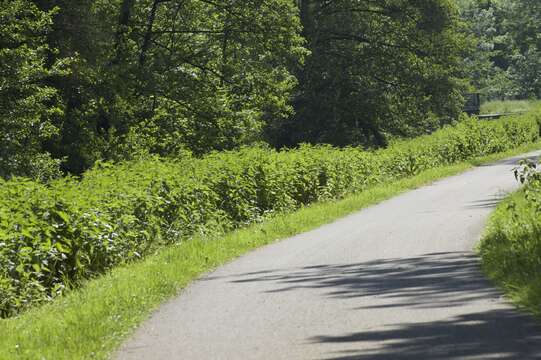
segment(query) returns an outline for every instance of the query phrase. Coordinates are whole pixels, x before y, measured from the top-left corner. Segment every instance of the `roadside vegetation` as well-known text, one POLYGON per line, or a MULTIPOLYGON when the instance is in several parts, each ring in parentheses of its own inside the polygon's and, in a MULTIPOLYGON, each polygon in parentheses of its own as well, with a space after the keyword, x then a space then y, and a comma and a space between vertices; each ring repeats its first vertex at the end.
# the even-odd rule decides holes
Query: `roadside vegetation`
POLYGON ((517 180, 525 183, 524 188, 511 196, 499 206, 492 216, 479 248, 485 271, 505 291, 509 298, 522 308, 541 318, 541 177, 537 163, 530 161, 524 161, 521 167, 516 170, 517 180))
POLYGON ((529 100, 494 100, 486 102, 481 105, 481 114, 506 114, 519 112, 527 112, 535 108, 540 106, 541 103, 539 101, 529 100))
MULTIPOLYGON (((440 164, 432 168, 422 166, 407 175, 399 175, 392 181, 368 185, 362 192, 347 195, 341 200, 329 201, 325 200, 302 207, 295 211, 287 211, 274 214, 265 220, 222 235, 214 233, 198 234, 190 239, 164 247, 150 254, 146 259, 119 266, 94 279, 82 282, 80 289, 71 291, 42 306, 35 307, 13 318, 0 320, 0 358, 15 359, 107 359, 128 335, 161 303, 175 294, 200 275, 257 247, 312 229, 367 206, 372 205, 403 192, 466 170, 474 166, 540 148, 540 141, 526 143, 510 150, 476 158, 476 144, 487 138, 474 135, 469 146, 457 141, 455 148, 469 151, 470 156, 451 165, 440 164)), ((435 145, 438 138, 424 138, 409 144, 403 144, 393 151, 400 153, 408 148, 422 150, 427 143, 435 145)), ((466 139, 471 133, 458 133, 452 128, 446 135, 466 139)), ((414 153, 403 153, 406 157, 414 153)), ((511 129, 510 125, 500 125, 511 129)))
POLYGON ((469 83, 475 91, 481 93, 482 97, 489 100, 516 99, 537 99, 541 98, 540 70, 541 46, 538 35, 541 29, 541 2, 534 0, 457 0, 468 38, 473 44, 465 57, 464 64, 469 83))
POLYGON ((198 159, 187 155, 173 160, 154 159, 115 164, 103 164, 85 173, 82 179, 63 178, 45 185, 26 179, 0 180, 0 242, 0 316, 9 317, 29 307, 55 298, 69 288, 77 287, 83 280, 96 276, 120 264, 144 257, 164 245, 178 243, 198 234, 220 234, 263 219, 277 212, 291 211, 317 201, 343 198, 347 194, 358 193, 375 184, 387 183, 437 167, 507 150, 536 141, 539 137, 539 112, 497 122, 479 122, 475 119, 463 121, 424 137, 396 143, 386 149, 370 152, 357 148, 338 149, 327 146, 304 146, 296 150, 278 152, 265 148, 248 148, 237 151, 217 153, 198 159))

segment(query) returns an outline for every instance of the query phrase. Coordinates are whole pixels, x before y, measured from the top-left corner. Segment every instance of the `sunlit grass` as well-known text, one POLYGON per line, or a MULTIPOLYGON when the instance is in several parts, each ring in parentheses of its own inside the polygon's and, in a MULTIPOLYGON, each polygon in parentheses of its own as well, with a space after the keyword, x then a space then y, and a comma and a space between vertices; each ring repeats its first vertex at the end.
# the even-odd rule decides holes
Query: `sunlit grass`
POLYGON ((503 289, 508 297, 517 305, 533 314, 541 319, 541 224, 534 205, 526 200, 524 191, 520 190, 501 203, 491 217, 479 247, 484 269, 488 276, 495 281, 497 285, 503 289))
POLYGON ((493 101, 487 102, 481 105, 481 114, 511 113, 516 112, 524 112, 532 110, 535 107, 541 105, 541 101, 527 100, 507 100, 505 101, 493 101))

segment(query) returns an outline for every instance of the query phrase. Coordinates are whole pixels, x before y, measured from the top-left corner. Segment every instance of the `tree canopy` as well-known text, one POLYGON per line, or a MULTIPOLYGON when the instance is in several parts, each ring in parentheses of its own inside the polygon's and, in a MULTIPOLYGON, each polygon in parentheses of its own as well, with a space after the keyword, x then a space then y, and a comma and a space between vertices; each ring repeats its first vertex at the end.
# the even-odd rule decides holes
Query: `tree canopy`
POLYGON ((57 164, 43 148, 43 143, 58 135, 59 130, 51 120, 62 111, 55 104, 57 92, 55 88, 48 85, 46 79, 54 74, 58 65, 54 63, 47 63, 47 53, 51 51, 46 41, 46 34, 51 25, 52 14, 40 11, 35 5, 22 0, 1 0, 0 5, 0 73, 0 177, 6 177, 12 174, 23 174, 38 177, 48 177, 57 164))
POLYGON ((466 57, 468 72, 472 85, 490 99, 521 98, 540 98, 541 91, 541 2, 533 0, 460 0, 461 15, 465 23, 466 32, 475 45, 466 57))
POLYGON ((152 155, 174 157, 188 150, 196 155, 263 142, 278 148, 303 143, 325 143, 342 146, 382 147, 394 139, 428 133, 459 118, 465 90, 478 89, 489 97, 540 97, 540 44, 541 4, 534 0, 380 0, 78 0, 0 0, 0 160, 0 177, 28 176, 44 180, 63 174, 80 174, 99 160, 123 160, 152 155))
POLYGON ((300 6, 305 39, 311 54, 304 67, 297 73, 300 83, 299 92, 295 100, 297 113, 283 129, 290 137, 280 136, 288 146, 303 141, 315 143, 323 142, 338 145, 367 145, 384 146, 390 136, 411 136, 434 130, 456 118, 461 108, 460 53, 464 46, 463 36, 458 32, 458 14, 451 2, 439 0, 408 1, 402 0, 371 1, 367 0, 344 0, 340 1, 302 0, 300 6))

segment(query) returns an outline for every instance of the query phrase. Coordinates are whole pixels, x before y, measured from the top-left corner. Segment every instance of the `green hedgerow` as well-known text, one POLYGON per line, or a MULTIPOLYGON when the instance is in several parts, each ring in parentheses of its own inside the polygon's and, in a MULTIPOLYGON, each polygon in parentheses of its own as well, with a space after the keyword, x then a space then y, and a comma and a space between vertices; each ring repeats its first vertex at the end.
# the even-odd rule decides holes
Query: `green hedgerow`
POLYGON ((0 317, 9 317, 35 304, 50 300, 71 288, 120 264, 141 258, 168 244, 179 242, 199 234, 218 234, 261 220, 275 212, 291 211, 316 201, 337 199, 349 194, 362 191, 369 186, 417 174, 424 170, 510 149, 537 140, 539 136, 538 114, 531 113, 495 122, 480 122, 474 119, 465 120, 424 137, 396 143, 386 149, 370 152, 357 148, 338 149, 328 146, 302 146, 297 150, 275 151, 264 147, 246 148, 236 151, 217 153, 198 159, 186 155, 174 160, 152 159, 116 164, 101 164, 84 174, 82 180, 67 178, 53 181, 45 185, 19 178, 8 181, 0 180, 0 317))

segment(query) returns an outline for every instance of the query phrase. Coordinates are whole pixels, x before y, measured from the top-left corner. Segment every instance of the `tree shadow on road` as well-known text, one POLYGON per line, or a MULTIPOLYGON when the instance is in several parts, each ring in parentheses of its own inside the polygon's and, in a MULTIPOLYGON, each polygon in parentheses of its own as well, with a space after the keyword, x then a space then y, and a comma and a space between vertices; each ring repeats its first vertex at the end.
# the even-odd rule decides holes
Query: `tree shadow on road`
POLYGON ((390 359, 403 360, 432 359, 436 360, 459 359, 488 359, 492 358, 505 359, 541 359, 541 338, 539 327, 524 315, 512 310, 494 310, 490 311, 465 315, 445 321, 425 323, 400 324, 388 330, 359 332, 335 336, 320 336, 313 338, 311 342, 341 344, 339 343, 360 344, 367 342, 375 342, 381 345, 369 351, 348 351, 338 352, 324 358, 331 360, 385 360, 390 359))
POLYGON ((385 259, 353 264, 319 265, 291 269, 267 270, 258 273, 242 274, 227 279, 233 283, 264 282, 267 293, 279 293, 310 289, 329 299, 359 299, 358 306, 350 311, 365 309, 396 309, 406 311, 414 309, 445 309, 466 306, 466 310, 457 317, 451 317, 447 320, 427 323, 402 323, 381 331, 363 331, 346 334, 320 335, 307 340, 316 343, 345 343, 362 345, 367 342, 379 344, 377 351, 336 353, 328 359, 455 359, 460 358, 483 359, 495 357, 506 359, 541 359, 541 329, 530 316, 503 306, 492 307, 491 311, 480 311, 482 302, 500 302, 502 295, 482 275, 477 257, 470 253, 438 253, 400 259, 385 259))
POLYGON ((321 265, 302 267, 303 268, 267 271, 261 274, 241 274, 229 280, 234 283, 257 282, 270 282, 267 292, 274 293, 310 288, 322 290, 325 296, 338 298, 367 297, 377 297, 379 305, 369 305, 373 307, 400 307, 433 308, 459 306, 477 299, 499 299, 501 294, 491 286, 481 274, 477 257, 469 253, 440 253, 401 259, 385 259, 353 264, 321 265))
POLYGON ((474 201, 465 206, 465 209, 484 209, 482 208, 491 209, 495 209, 503 200, 507 198, 508 194, 509 193, 502 193, 497 195, 489 197, 485 199, 474 201))

